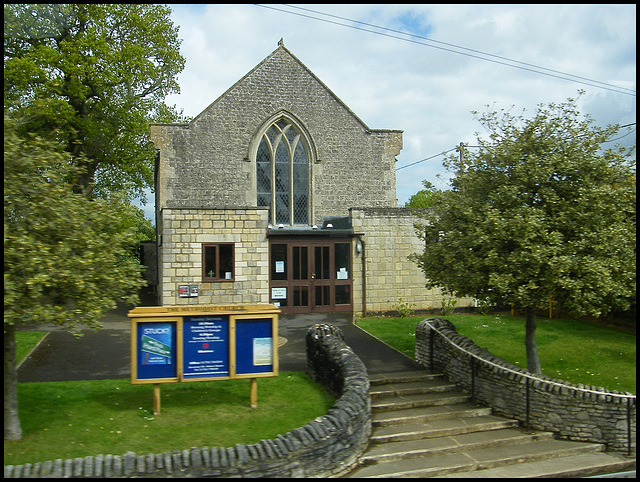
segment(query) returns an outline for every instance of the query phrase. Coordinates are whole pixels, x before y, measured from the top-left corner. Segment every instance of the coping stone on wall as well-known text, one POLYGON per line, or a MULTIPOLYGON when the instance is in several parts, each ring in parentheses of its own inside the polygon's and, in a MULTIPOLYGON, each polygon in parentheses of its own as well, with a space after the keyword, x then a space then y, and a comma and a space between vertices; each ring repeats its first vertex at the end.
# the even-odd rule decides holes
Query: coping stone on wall
POLYGON ((111 454, 22 465, 4 465, 4 478, 60 477, 71 478, 102 477, 222 477, 326 477, 339 475, 350 470, 367 447, 371 430, 371 406, 368 375, 364 364, 346 344, 341 329, 331 325, 313 325, 307 332, 307 354, 311 377, 338 390, 336 394, 337 400, 327 413, 306 424, 276 438, 249 445, 237 444, 233 447, 193 448, 158 454, 139 455, 129 451, 121 456, 111 454))

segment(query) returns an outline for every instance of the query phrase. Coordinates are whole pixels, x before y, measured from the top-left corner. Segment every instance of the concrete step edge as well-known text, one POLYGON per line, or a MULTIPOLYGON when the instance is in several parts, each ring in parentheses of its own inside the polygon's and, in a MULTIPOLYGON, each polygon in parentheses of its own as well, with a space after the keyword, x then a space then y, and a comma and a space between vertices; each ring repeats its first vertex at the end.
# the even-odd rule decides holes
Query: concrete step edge
MULTIPOLYGON (((523 463, 528 463, 561 458, 588 452, 597 452, 603 450, 603 446, 596 444, 589 444, 577 442, 569 443, 573 445, 560 449, 557 444, 551 447, 543 441, 509 446, 514 453, 506 455, 497 455, 495 449, 485 449, 475 450, 401 460, 376 463, 366 465, 349 475, 362 478, 377 477, 383 478, 396 477, 439 477, 447 474, 485 470, 498 467, 523 463), (491 457, 486 457, 486 451, 492 450, 491 457)), ((554 440, 550 442, 559 442, 554 440)))
POLYGON ((471 417, 491 415, 492 411, 490 407, 468 407, 463 404, 457 404, 452 406, 452 410, 447 412, 431 412, 428 410, 439 406, 412 408, 408 409, 380 412, 374 412, 372 419, 372 426, 375 427, 408 423, 425 422, 436 420, 444 420, 454 418, 471 417), (458 409, 455 405, 461 405, 458 409), (417 412, 422 411, 422 413, 417 412))
POLYGON ((392 383, 426 381, 444 378, 443 373, 433 373, 426 371, 409 371, 407 372, 402 372, 379 374, 373 374, 369 375, 370 385, 374 386, 392 383))
POLYGON ((457 435, 452 437, 437 437, 442 441, 435 445, 435 439, 428 439, 382 443, 371 446, 360 459, 363 463, 379 462, 445 454, 488 448, 493 448, 510 444, 521 444, 532 443, 542 440, 553 440, 554 434, 550 432, 527 432, 514 428, 492 430, 486 432, 488 439, 482 439, 477 432, 457 435))
POLYGON ((383 412, 413 408, 417 408, 440 405, 448 405, 466 402, 470 401, 470 397, 462 392, 442 392, 440 393, 416 394, 412 396, 398 397, 391 397, 384 399, 372 400, 371 405, 372 411, 379 412, 383 412))
POLYGON ((401 396, 416 394, 422 394, 436 392, 440 392, 455 391, 459 390, 455 385, 447 381, 435 381, 430 383, 426 382, 414 382, 403 384, 388 384, 371 387, 369 391, 372 399, 376 399, 388 397, 401 396))
MULTIPOLYGON (((475 432, 517 427, 519 421, 507 419, 483 420, 477 420, 472 424, 460 422, 461 419, 451 419, 451 424, 447 426, 435 427, 415 427, 421 424, 408 424, 395 426, 379 427, 373 430, 370 439, 372 443, 381 443, 429 438, 435 438, 445 436, 451 436, 475 432), (396 431, 384 431, 380 429, 393 429, 395 428, 399 429, 396 431)), ((484 417, 476 417, 476 419, 481 419, 484 417)))
MULTIPOLYGON (((621 454, 600 452, 598 453, 588 453, 555 458, 541 461, 529 462, 502 466, 465 473, 462 477, 467 478, 558 478, 583 477, 613 474, 629 471, 636 471, 636 461, 621 454)), ((461 473, 441 475, 440 478, 461 478, 461 473)), ((633 475, 629 474, 629 479, 633 475)))

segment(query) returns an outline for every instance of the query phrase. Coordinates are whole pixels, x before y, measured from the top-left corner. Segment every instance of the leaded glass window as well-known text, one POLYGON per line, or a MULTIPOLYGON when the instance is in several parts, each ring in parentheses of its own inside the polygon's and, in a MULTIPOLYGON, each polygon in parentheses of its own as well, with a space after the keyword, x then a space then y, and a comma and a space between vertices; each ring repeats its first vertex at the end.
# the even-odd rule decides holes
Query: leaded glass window
POLYGON ((272 224, 299 225, 308 223, 309 189, 309 169, 308 154, 303 142, 299 131, 285 119, 281 119, 269 127, 263 135, 257 150, 256 159, 257 205, 270 207, 269 219, 272 224))

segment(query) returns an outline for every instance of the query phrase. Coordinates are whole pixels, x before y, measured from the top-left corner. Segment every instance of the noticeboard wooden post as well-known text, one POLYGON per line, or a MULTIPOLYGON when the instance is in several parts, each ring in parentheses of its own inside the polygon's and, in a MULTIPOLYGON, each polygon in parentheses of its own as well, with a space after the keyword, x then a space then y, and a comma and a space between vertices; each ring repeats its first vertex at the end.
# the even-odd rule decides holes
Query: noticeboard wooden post
POLYGON ((257 405, 257 378, 278 376, 278 308, 272 305, 224 305, 216 306, 136 307, 127 314, 131 319, 131 384, 154 384, 154 412, 160 413, 160 383, 247 378, 251 379, 250 404, 254 409, 257 405))

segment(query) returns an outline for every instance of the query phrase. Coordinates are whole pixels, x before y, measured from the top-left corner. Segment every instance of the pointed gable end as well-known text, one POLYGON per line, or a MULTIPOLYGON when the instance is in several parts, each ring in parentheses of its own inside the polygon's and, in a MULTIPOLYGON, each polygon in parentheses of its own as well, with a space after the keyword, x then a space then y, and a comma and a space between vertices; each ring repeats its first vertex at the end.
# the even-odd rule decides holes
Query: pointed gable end
POLYGON ((307 163, 309 224, 321 224, 323 215, 334 215, 344 211, 346 206, 364 205, 382 207, 394 207, 396 203, 395 184, 395 158, 402 148, 402 130, 372 130, 359 118, 280 41, 278 47, 188 124, 178 125, 157 124, 151 126, 151 139, 159 153, 156 187, 156 208, 170 207, 225 208, 260 205, 256 161, 258 146, 272 125, 284 120, 304 141, 307 163))
POLYGON ((292 106, 297 102, 311 107, 321 99, 325 102, 333 102, 347 113, 366 131, 370 131, 369 127, 335 94, 307 67, 289 50, 285 47, 281 38, 276 49, 224 93, 195 118, 194 121, 207 114, 211 109, 215 110, 217 104, 224 103, 228 96, 232 96, 236 102, 239 96, 244 97, 243 102, 249 102, 264 98, 264 94, 268 93, 270 104, 280 103, 274 110, 281 110, 292 111, 292 106))

